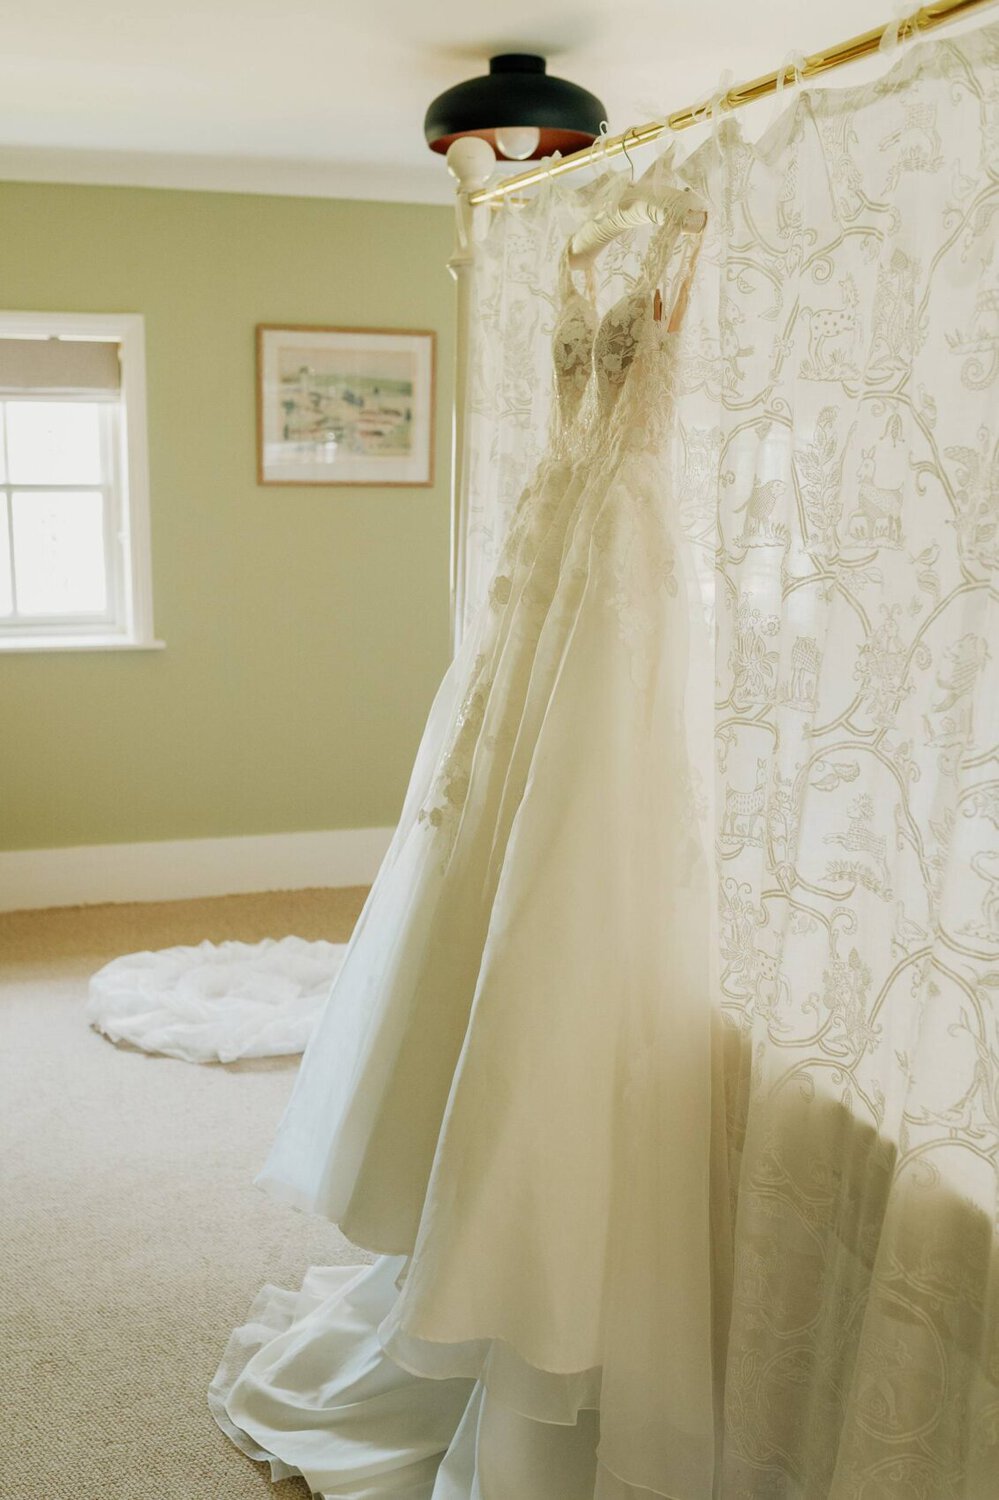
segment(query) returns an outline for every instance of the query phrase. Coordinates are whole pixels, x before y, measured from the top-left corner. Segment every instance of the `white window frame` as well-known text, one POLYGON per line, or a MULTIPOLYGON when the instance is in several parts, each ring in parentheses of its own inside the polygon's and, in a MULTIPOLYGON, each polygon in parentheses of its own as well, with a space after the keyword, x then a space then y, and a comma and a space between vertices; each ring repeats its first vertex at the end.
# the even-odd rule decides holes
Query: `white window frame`
MULTIPOLYGON (((144 320, 140 314, 105 314, 0 312, 0 338, 70 336, 112 340, 119 345, 121 365, 121 400, 111 405, 102 423, 102 442, 112 444, 111 467, 119 504, 118 548, 108 547, 105 554, 113 561, 112 576, 108 576, 109 615, 92 621, 73 620, 61 625, 56 619, 0 624, 0 653, 21 651, 126 650, 161 649, 164 643, 154 637, 150 535, 144 320)), ((109 506, 105 505, 106 524, 114 525, 109 506)), ((79 395, 55 399, 86 399, 86 392, 79 395)), ((47 399, 41 391, 36 399, 47 399)))

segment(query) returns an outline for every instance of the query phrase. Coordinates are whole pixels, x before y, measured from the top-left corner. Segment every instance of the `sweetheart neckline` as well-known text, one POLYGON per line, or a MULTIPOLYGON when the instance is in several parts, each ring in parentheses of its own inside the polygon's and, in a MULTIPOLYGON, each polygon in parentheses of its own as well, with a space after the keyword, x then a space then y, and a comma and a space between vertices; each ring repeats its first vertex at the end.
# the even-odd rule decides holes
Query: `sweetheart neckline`
MULTIPOLYGON (((616 300, 602 315, 598 315, 598 310, 593 302, 574 287, 570 296, 563 299, 561 311, 555 325, 556 336, 573 298, 579 302, 594 315, 591 339, 591 347, 595 345, 602 329, 620 307, 631 300, 644 303, 654 296, 655 286, 638 291, 634 289, 616 300)), ((657 320, 654 316, 646 320, 658 327, 661 334, 672 338, 679 334, 680 329, 670 329, 668 325, 669 320, 664 317, 657 320)))

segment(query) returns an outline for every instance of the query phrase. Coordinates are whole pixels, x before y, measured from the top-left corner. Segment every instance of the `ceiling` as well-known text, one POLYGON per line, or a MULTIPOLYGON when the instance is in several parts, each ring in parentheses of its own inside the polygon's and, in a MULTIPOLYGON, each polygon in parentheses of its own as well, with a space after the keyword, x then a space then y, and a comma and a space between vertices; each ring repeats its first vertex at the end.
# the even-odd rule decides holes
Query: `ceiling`
POLYGON ((334 0, 35 0, 5 8, 0 66, 0 177, 115 182, 445 202, 451 197, 448 173, 422 142, 422 114, 434 94, 484 69, 489 53, 508 49, 547 54, 550 69, 587 87, 604 100, 613 132, 710 93, 725 68, 741 80, 777 66, 793 47, 808 52, 888 18, 895 6, 885 0, 707 0, 493 0, 368 0, 350 5, 334 0))

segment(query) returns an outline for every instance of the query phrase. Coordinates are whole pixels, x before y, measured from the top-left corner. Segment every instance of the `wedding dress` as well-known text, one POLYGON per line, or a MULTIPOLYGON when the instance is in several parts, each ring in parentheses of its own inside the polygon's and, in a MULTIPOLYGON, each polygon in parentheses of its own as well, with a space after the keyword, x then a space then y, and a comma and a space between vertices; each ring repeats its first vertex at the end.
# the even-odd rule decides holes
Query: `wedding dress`
POLYGON ((270 1462, 274 1478, 300 1472, 319 1496, 405 1500, 710 1500, 715 1450, 711 1300, 712 990, 706 920, 708 797, 686 747, 709 734, 711 682, 682 680, 688 634, 707 627, 665 476, 675 338, 669 313, 681 303, 697 247, 683 226, 693 195, 671 189, 630 291, 601 317, 564 259, 554 345, 555 411, 549 452, 519 502, 488 600, 435 699, 395 839, 359 923, 259 1182, 280 1199, 327 1216, 380 1258, 372 1267, 312 1270, 297 1296, 266 1287, 227 1351, 209 1397, 218 1422, 247 1454, 270 1462))

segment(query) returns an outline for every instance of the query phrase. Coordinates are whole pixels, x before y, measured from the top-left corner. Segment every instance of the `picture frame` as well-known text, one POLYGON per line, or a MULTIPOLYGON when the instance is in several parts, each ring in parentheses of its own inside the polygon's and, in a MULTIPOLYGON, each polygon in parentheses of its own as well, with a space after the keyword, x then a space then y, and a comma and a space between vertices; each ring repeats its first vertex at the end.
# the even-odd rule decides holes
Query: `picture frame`
POLYGON ((260 323, 257 327, 257 476, 259 485, 427 487, 434 483, 434 438, 436 383, 436 332, 427 330, 260 323))

